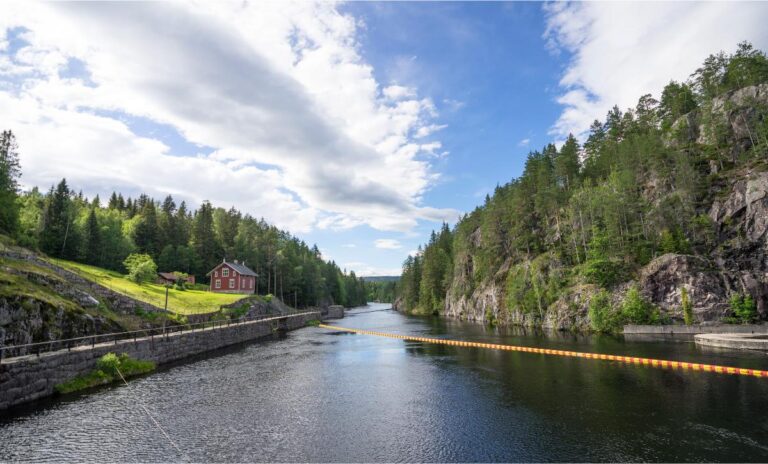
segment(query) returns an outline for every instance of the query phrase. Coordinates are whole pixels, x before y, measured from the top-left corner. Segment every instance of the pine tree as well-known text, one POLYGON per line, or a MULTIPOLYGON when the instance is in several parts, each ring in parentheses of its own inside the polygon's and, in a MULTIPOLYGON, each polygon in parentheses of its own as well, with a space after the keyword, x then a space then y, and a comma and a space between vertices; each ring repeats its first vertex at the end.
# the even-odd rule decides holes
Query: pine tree
POLYGON ((217 264, 222 259, 220 247, 217 242, 214 230, 213 221, 213 208, 208 201, 204 201, 200 208, 196 212, 192 229, 191 238, 191 245, 193 250, 200 258, 199 268, 197 274, 203 275, 217 264))
POLYGON ((85 235, 84 239, 85 249, 85 257, 86 263, 94 265, 101 265, 101 252, 102 246, 101 235, 96 212, 96 207, 92 207, 89 212, 85 227, 85 235))
POLYGON ((159 228, 154 203, 146 198, 141 202, 144 205, 141 211, 141 218, 135 229, 133 238, 139 252, 148 254, 153 257, 157 256, 159 252, 160 229, 159 228))
POLYGON ((119 209, 118 197, 117 196, 116 192, 113 191, 108 202, 108 209, 114 210, 115 209, 119 209))
POLYGON ((18 230, 19 214, 18 206, 16 202, 18 190, 18 180, 21 174, 15 137, 11 131, 7 130, 0 133, 0 233, 13 234, 18 230))
POLYGON ((47 197, 42 219, 42 225, 40 235, 40 245, 42 250, 52 256, 70 259, 76 257, 77 244, 72 201, 70 197, 71 193, 66 183, 66 179, 62 179, 55 189, 52 187, 47 197))

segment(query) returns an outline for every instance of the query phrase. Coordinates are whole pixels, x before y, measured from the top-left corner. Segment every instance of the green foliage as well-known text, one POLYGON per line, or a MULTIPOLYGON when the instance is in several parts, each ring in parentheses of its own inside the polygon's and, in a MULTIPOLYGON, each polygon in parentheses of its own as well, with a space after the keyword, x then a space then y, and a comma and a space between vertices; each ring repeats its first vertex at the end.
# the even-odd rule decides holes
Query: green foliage
POLYGON ((609 288, 623 280, 625 276, 623 264, 618 260, 607 258, 595 258, 587 260, 582 272, 587 282, 596 284, 604 288, 609 288))
POLYGON ((694 321, 693 306, 687 290, 684 286, 681 290, 681 303, 684 320, 686 325, 692 325, 694 321))
POLYGON ((691 250, 691 247, 689 242, 682 232, 680 228, 676 228, 674 231, 670 232, 669 229, 664 229, 661 233, 659 246, 661 253, 666 253, 689 254, 691 250))
POLYGON ((136 283, 152 282, 157 276, 157 267, 151 257, 147 254, 132 253, 125 259, 123 263, 128 273, 128 279, 136 283))
POLYGON ((154 362, 134 359, 124 353, 118 356, 114 353, 107 353, 98 360, 96 369, 85 375, 76 377, 68 381, 55 386, 56 391, 61 394, 70 393, 87 389, 101 385, 105 385, 117 381, 122 381, 120 374, 126 379, 135 376, 147 373, 155 370, 156 366, 154 362))
POLYGON ((21 175, 19 160, 18 148, 13 134, 9 129, 0 133, 0 233, 11 235, 16 234, 19 223, 19 204, 17 203, 18 181, 21 175))
POLYGON ((536 315, 541 319, 550 305, 558 299, 566 283, 566 279, 560 261, 551 253, 545 253, 530 262, 526 261, 511 267, 507 275, 506 300, 508 309, 536 315))
POLYGON ((693 90, 686 83, 680 84, 672 80, 663 90, 659 109, 664 125, 669 126, 681 116, 695 109, 697 105, 693 90))
POLYGON ((658 308, 653 305, 643 298, 636 286, 632 286, 628 291, 621 305, 620 312, 623 322, 633 324, 659 324, 661 321, 658 308))
POLYGON ((598 332, 611 332, 616 330, 619 325, 616 313, 611 304, 610 295, 607 291, 602 290, 591 298, 589 305, 588 314, 592 329, 598 332))
POLYGON ((757 310, 755 300, 748 294, 744 295, 738 294, 733 294, 730 300, 730 305, 735 318, 742 323, 751 323, 756 321, 757 317, 757 310))
POLYGON ((310 327, 316 327, 320 325, 322 321, 318 320, 310 320, 306 322, 305 326, 310 327))
POLYGON ((250 309, 250 305, 246 303, 237 307, 231 308, 224 308, 221 313, 231 319, 237 319, 241 318, 247 314, 250 309))

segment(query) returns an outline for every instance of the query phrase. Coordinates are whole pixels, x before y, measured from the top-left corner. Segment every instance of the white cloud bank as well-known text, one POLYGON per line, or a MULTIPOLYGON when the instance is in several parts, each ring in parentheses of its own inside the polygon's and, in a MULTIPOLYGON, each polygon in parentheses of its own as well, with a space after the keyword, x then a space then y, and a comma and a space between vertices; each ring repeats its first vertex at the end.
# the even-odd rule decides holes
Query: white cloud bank
POLYGON ((380 85, 359 52, 356 37, 359 24, 355 18, 340 14, 333 3, 244 2, 102 3, 24 3, 4 2, 0 23, 0 122, 18 134, 25 185, 47 186, 66 176, 72 185, 91 194, 118 190, 159 195, 170 193, 197 203, 206 198, 220 206, 232 205, 297 232, 318 227, 348 228, 363 224, 382 230, 408 231, 420 220, 440 221, 454 218, 457 212, 422 206, 422 195, 436 176, 428 162, 439 142, 416 142, 442 127, 435 124, 436 111, 431 99, 418 97, 415 88, 380 85), (171 153, 171 148, 148 133, 136 133, 120 116, 141 117, 177 130, 190 146, 211 147, 214 153, 171 153), (72 58, 82 62, 90 76, 64 77, 72 58), (10 30, 21 31, 25 46, 14 51, 7 40, 10 30))
POLYGON ((685 80, 709 54, 724 50, 733 51, 738 42, 749 39, 755 46, 765 50, 768 46, 768 3, 758 2, 576 2, 572 3, 548 3, 544 8, 547 19, 546 37, 554 50, 565 50, 573 55, 560 82, 564 90, 557 101, 566 107, 551 130, 553 136, 564 137, 569 133, 583 134, 594 119, 603 120, 608 110, 616 103, 621 108, 634 107, 641 94, 652 93, 657 98, 670 79, 685 80))

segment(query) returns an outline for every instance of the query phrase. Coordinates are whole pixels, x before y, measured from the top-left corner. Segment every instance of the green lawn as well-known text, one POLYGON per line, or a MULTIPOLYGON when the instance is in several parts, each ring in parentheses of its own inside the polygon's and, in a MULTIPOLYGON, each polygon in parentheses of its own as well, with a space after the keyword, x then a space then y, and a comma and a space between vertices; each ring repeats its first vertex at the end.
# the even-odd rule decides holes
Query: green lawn
MULTIPOLYGON (((163 308, 165 304, 165 294, 166 288, 162 285, 151 283, 137 284, 129 280, 125 276, 113 271, 69 261, 54 259, 49 259, 52 263, 74 272, 107 288, 135 299, 163 308)), ((236 294, 222 294, 199 290, 178 290, 173 288, 169 290, 168 309, 178 314, 197 314, 217 311, 221 305, 228 304, 243 298, 248 295, 236 294)))

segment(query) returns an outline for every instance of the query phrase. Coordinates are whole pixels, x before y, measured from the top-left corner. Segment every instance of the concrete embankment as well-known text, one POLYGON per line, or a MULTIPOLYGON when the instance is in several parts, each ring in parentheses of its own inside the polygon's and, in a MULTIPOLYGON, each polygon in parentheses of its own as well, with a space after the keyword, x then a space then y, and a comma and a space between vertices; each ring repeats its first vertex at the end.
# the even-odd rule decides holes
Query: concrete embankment
POLYGON ((71 349, 43 353, 39 356, 31 355, 3 359, 0 365, 0 410, 53 395, 57 384, 67 381, 79 375, 83 375, 94 369, 99 358, 108 352, 125 353, 134 358, 152 361, 160 365, 229 346, 272 336, 277 330, 293 330, 306 326, 308 321, 321 319, 320 311, 308 311, 296 314, 209 328, 170 333, 165 336, 155 336, 76 347, 71 349))
POLYGON ((752 334, 768 334, 768 324, 762 325, 756 325, 752 324, 746 325, 722 324, 713 324, 711 325, 627 325, 623 328, 623 334, 686 334, 690 335, 701 334, 718 334, 729 333, 752 334))
POLYGON ((768 351, 768 335, 763 334, 733 333, 727 333, 723 334, 699 334, 694 337, 695 343, 698 345, 722 348, 746 350, 755 350, 768 351))

